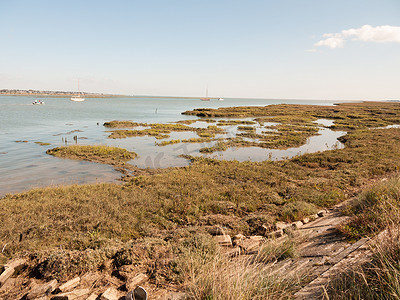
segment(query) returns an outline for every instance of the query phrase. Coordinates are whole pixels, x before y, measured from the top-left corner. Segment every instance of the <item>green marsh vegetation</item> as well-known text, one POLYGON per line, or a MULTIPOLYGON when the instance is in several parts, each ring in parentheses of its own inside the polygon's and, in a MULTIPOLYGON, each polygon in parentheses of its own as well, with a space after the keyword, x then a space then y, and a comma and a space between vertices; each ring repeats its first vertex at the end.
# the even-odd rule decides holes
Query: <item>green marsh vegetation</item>
MULTIPOLYGON (((257 147, 273 149, 284 149, 301 146, 311 137, 319 134, 318 119, 334 120, 334 124, 327 127, 333 130, 342 130, 350 132, 361 129, 382 127, 394 124, 400 124, 400 111, 398 103, 382 102, 365 102, 363 103, 343 103, 333 106, 291 105, 284 104, 261 107, 241 107, 210 109, 197 109, 182 113, 188 115, 193 115, 206 119, 178 121, 174 124, 148 124, 129 121, 116 121, 106 122, 103 126, 115 128, 145 126, 149 128, 138 130, 113 130, 108 138, 122 138, 140 136, 152 136, 158 139, 168 139, 171 132, 194 131, 201 138, 207 138, 211 142, 215 142, 215 145, 200 149, 200 153, 211 153, 225 150, 232 147, 257 147), (215 122, 215 117, 222 118, 255 118, 251 120, 219 120, 215 125, 205 128, 198 128, 187 126, 197 121, 215 122), (215 134, 226 134, 225 126, 237 126, 237 132, 235 137, 216 138, 215 134), (261 133, 256 133, 256 126, 261 126, 261 133)), ((161 146, 179 142, 178 140, 155 143, 161 146)), ((183 142, 192 142, 188 139, 183 142)))
MULTIPOLYGON (((143 126, 148 128, 137 130, 113 130, 109 136, 109 138, 115 139, 118 138, 123 138, 141 136, 152 136, 158 139, 165 139, 170 137, 170 132, 196 132, 198 136, 202 138, 209 137, 213 137, 217 134, 222 134, 227 132, 223 129, 213 125, 210 125, 205 128, 201 128, 191 127, 181 123, 177 124, 166 124, 156 123, 148 124, 134 123, 131 127, 143 126)), ((109 127, 118 128, 120 123, 125 124, 130 121, 111 121, 113 122, 104 123, 104 126, 109 127), (109 123, 114 124, 109 126, 109 123)))
MULTIPOLYGON (((122 184, 99 184, 43 188, 13 195, 7 195, 0 200, 0 247, 3 251, 0 258, 3 262, 13 257, 28 255, 35 264, 34 271, 46 278, 59 277, 68 277, 101 267, 106 260, 112 260, 114 268, 133 264, 145 270, 156 283, 167 283, 185 287, 187 292, 195 299, 238 299, 261 299, 278 297, 289 298, 291 293, 300 284, 293 278, 271 278, 265 268, 265 262, 295 255, 295 245, 290 242, 278 248, 264 249, 261 253, 263 258, 254 263, 238 260, 233 263, 227 258, 220 255, 212 238, 205 231, 205 226, 214 225, 224 226, 228 234, 258 234, 262 225, 271 227, 277 221, 295 221, 316 212, 320 207, 328 207, 353 197, 373 181, 397 173, 400 167, 400 128, 380 129, 363 128, 350 130, 341 140, 346 148, 302 155, 288 160, 278 161, 249 162, 225 161, 192 157, 192 164, 186 167, 166 169, 155 175, 144 175, 131 178, 122 184)), ((364 205, 374 210, 374 203, 383 203, 376 212, 388 211, 397 212, 393 208, 398 192, 379 192, 380 188, 375 188, 376 199, 364 205)), ((392 124, 398 124, 399 106, 383 103, 382 126, 389 125, 385 114, 390 113, 392 124)), ((376 223, 378 230, 372 231, 366 230, 367 234, 378 231, 386 226, 375 215, 359 216, 363 210, 355 206, 347 210, 357 218, 363 218, 376 223)), ((78 148, 61 156, 77 159, 90 155, 78 148)), ((379 104, 366 104, 376 116, 379 104)), ((364 222, 355 221, 349 225, 362 232, 356 225, 364 222)), ((360 104, 363 116, 371 113, 360 104)), ((319 111, 313 118, 323 118, 319 111)), ((339 109, 337 107, 320 109, 339 109)))
POLYGON ((86 145, 72 145, 70 146, 53 148, 46 151, 47 154, 52 155, 56 157, 90 161, 113 165, 118 164, 123 164, 137 156, 134 152, 130 152, 124 149, 119 148, 115 147, 95 145, 96 146, 86 145))

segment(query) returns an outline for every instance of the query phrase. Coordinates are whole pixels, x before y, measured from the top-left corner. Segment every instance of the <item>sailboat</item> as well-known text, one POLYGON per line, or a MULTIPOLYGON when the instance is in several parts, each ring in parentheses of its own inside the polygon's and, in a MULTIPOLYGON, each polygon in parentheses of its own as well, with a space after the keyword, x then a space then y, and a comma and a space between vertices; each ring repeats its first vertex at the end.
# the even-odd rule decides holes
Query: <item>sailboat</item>
POLYGON ((204 98, 200 98, 201 101, 210 101, 211 100, 208 96, 208 86, 206 89, 206 97, 204 98))
POLYGON ((82 98, 81 95, 79 85, 79 79, 78 81, 78 96, 74 96, 70 98, 71 101, 80 102, 85 101, 85 98, 82 98))

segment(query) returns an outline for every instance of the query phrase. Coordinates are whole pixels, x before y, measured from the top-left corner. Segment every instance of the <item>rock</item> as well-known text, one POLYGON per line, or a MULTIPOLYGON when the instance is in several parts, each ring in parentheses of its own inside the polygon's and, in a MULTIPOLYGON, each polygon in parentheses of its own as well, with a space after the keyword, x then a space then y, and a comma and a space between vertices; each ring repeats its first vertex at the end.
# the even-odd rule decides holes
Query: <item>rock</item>
POLYGON ((318 212, 317 215, 319 217, 324 217, 326 215, 326 211, 324 210, 322 210, 318 212))
POLYGON ((57 279, 56 281, 55 279, 51 281, 40 285, 35 286, 31 291, 27 294, 26 299, 32 300, 44 295, 48 295, 53 291, 54 291, 57 285, 57 279))
POLYGON ((310 219, 307 217, 306 217, 302 220, 303 224, 306 224, 310 222, 310 219))
POLYGON ((260 246, 260 241, 259 239, 255 239, 247 238, 249 239, 241 240, 236 244, 247 254, 253 253, 257 252, 260 246))
POLYGON ((235 242, 239 240, 245 239, 246 237, 242 234, 238 234, 233 237, 233 241, 235 241, 235 242))
POLYGON ((147 300, 147 291, 143 288, 140 286, 139 286, 133 291, 134 299, 137 300, 147 300))
POLYGON ((283 232, 288 235, 289 235, 293 232, 294 228, 291 226, 289 226, 285 228, 284 227, 283 232))
POLYGON ((73 279, 66 282, 59 287, 59 290, 63 293, 73 289, 74 288, 80 283, 80 277, 77 277, 73 279))
POLYGON ((11 290, 16 287, 16 282, 17 282, 16 278, 9 278, 0 288, 0 294, 3 293, 5 293, 11 290))
POLYGON ((241 253, 241 249, 240 247, 237 247, 233 248, 224 248, 223 254, 227 255, 229 257, 235 257, 240 255, 241 253))
POLYGON ((6 264, 5 267, 9 267, 14 268, 15 272, 17 273, 21 271, 26 265, 26 259, 17 259, 12 261, 11 261, 6 264))
POLYGON ((129 291, 132 290, 133 290, 138 286, 142 284, 148 280, 149 278, 146 274, 142 273, 139 274, 132 278, 127 281, 126 286, 129 291))
POLYGON ((171 292, 167 294, 158 299, 159 300, 180 300, 187 299, 187 295, 181 292, 171 292))
POLYGON ((93 293, 85 300, 96 300, 98 297, 98 295, 93 293))
POLYGON ((264 238, 263 236, 255 235, 254 236, 250 236, 249 239, 260 242, 260 244, 263 240, 264 242, 264 238))
POLYGON ((117 290, 113 287, 110 287, 101 295, 100 300, 118 300, 119 298, 119 294, 117 290))
POLYGON ((214 238, 218 244, 222 247, 233 247, 231 237, 228 235, 216 235, 218 236, 214 236, 214 238))
POLYGON ((225 233, 224 229, 220 226, 213 226, 207 229, 208 233, 214 236, 223 235, 225 235, 225 233))
POLYGON ((301 228, 303 225, 304 224, 300 221, 295 221, 297 222, 293 222, 291 225, 292 229, 296 230, 297 229, 301 228))
POLYGON ((278 222, 274 224, 275 230, 283 230, 288 227, 290 227, 290 224, 283 222, 278 222))
POLYGON ((15 271, 14 268, 6 266, 4 266, 4 271, 1 273, 0 278, 0 288, 4 285, 7 280, 13 275, 15 271))
POLYGON ((89 294, 90 290, 86 288, 87 289, 77 289, 73 291, 67 292, 53 296, 51 299, 52 300, 70 300, 77 299, 86 295, 89 294))
POLYGON ((268 233, 267 237, 270 238, 278 238, 283 236, 283 230, 281 229, 279 230, 278 230, 268 233))
POLYGON ((83 286, 87 286, 98 287, 98 283, 99 285, 102 277, 103 276, 95 272, 90 272, 85 274, 81 277, 81 283, 83 286))

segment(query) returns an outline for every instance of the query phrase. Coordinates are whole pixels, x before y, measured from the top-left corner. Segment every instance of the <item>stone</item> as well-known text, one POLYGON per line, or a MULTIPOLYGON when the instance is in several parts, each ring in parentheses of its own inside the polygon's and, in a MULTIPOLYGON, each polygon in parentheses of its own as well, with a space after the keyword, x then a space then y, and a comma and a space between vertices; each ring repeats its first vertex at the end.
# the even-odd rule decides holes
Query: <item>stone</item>
POLYGON ((187 299, 187 295, 181 292, 169 292, 169 293, 165 295, 160 298, 157 299, 159 300, 180 300, 187 299))
POLYGON ((283 236, 283 230, 281 229, 279 230, 278 230, 268 233, 267 237, 270 238, 278 238, 283 236))
POLYGON ((77 277, 73 279, 66 282, 59 287, 59 290, 63 293, 73 289, 74 288, 80 283, 80 277, 77 277))
POLYGON ((275 230, 283 230, 288 227, 290 226, 290 224, 283 222, 278 222, 274 224, 275 230))
POLYGON ((213 226, 207 229, 208 233, 214 236, 221 235, 225 235, 225 233, 224 229, 220 226, 213 226))
POLYGON ((264 241, 264 237, 263 236, 255 235, 254 236, 250 236, 249 239, 260 242, 264 241))
POLYGON ((51 281, 40 285, 35 286, 27 295, 25 299, 32 300, 44 295, 48 295, 55 290, 55 289, 57 285, 57 279, 56 281, 55 279, 51 281))
POLYGON ((261 240, 248 238, 249 239, 242 240, 238 242, 238 246, 247 254, 253 253, 257 252, 260 246, 260 241, 261 240))
POLYGON ((133 292, 134 298, 136 300, 147 300, 147 292, 143 287, 139 286, 138 287, 137 286, 133 292))
POLYGON ((233 239, 235 241, 241 240, 247 238, 242 234, 238 234, 234 236, 233 239))
POLYGON ((15 271, 14 268, 10 267, 4 266, 4 271, 1 273, 0 278, 0 288, 4 285, 9 278, 13 275, 15 271))
POLYGON ((17 273, 21 271, 26 265, 26 259, 17 259, 12 261, 11 261, 6 264, 5 267, 9 267, 14 268, 15 272, 17 273))
POLYGON ((117 290, 113 287, 110 287, 101 295, 100 300, 118 300, 119 298, 119 294, 117 290))
POLYGON ((222 247, 233 247, 231 237, 228 235, 217 235, 219 236, 214 236, 214 238, 218 244, 222 247))
POLYGON ((99 274, 95 272, 91 272, 84 274, 81 278, 81 284, 84 286, 88 286, 97 287, 100 281, 101 281, 102 275, 99 274))
POLYGON ((93 293, 87 298, 85 299, 88 300, 96 300, 98 297, 98 295, 93 293))
POLYGON ((86 288, 87 289, 77 289, 73 291, 63 293, 56 295, 51 298, 51 300, 70 300, 77 299, 86 295, 89 294, 90 290, 86 288))
POLYGON ((146 274, 142 273, 140 273, 134 277, 128 280, 128 281, 126 284, 126 286, 129 291, 132 290, 133 290, 138 286, 146 282, 149 278, 146 274))
POLYGON ((304 225, 305 224, 306 224, 310 222, 310 218, 306 217, 305 218, 304 217, 302 221, 304 225))
POLYGON ((5 293, 11 290, 16 287, 17 278, 10 278, 2 285, 4 286, 0 287, 0 294, 3 293, 5 293))
POLYGON ((301 228, 303 225, 304 224, 300 221, 295 221, 297 222, 293 222, 291 225, 292 229, 296 230, 297 229, 301 228))
POLYGON ((237 247, 233 248, 225 248, 225 251, 224 249, 223 254, 227 255, 229 257, 235 257, 240 255, 241 253, 241 249, 240 247, 237 247))
POLYGON ((326 215, 326 211, 324 210, 322 210, 318 212, 317 215, 319 217, 324 217, 326 215))

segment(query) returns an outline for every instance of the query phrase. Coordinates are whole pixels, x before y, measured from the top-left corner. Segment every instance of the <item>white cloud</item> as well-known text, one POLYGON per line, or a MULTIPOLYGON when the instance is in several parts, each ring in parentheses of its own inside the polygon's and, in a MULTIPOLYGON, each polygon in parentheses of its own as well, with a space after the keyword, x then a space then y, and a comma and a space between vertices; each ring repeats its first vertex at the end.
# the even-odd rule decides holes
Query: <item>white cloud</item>
POLYGON ((371 25, 365 25, 361 27, 356 29, 343 30, 339 33, 327 33, 322 36, 325 38, 314 44, 315 47, 324 46, 331 48, 343 48, 344 44, 347 39, 364 41, 367 42, 374 42, 378 43, 389 42, 393 42, 400 43, 400 27, 398 26, 383 25, 383 26, 372 27, 371 25))

